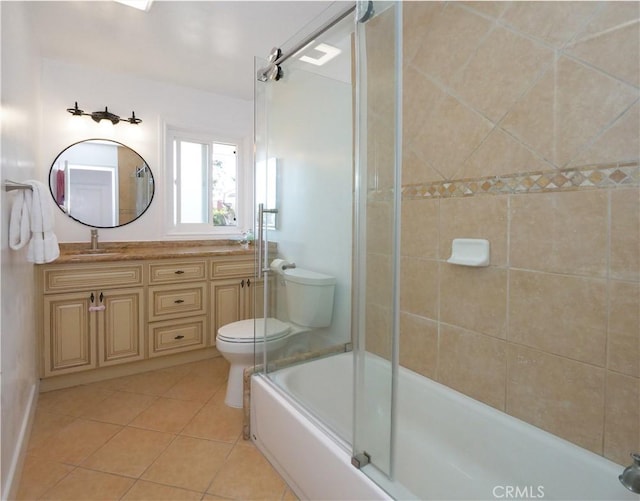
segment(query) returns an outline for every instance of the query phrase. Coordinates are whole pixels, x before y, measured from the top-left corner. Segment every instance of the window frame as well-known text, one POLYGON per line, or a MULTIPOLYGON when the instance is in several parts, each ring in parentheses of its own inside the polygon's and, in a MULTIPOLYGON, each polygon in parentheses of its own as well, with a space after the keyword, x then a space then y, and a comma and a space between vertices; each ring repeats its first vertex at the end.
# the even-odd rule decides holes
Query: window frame
MULTIPOLYGON (((208 131, 183 128, 166 124, 165 129, 165 177, 166 183, 165 196, 166 204, 165 217, 167 237, 231 237, 240 235, 247 229, 253 227, 250 223, 253 203, 252 170, 250 161, 250 156, 246 151, 246 140, 241 138, 226 136, 208 131), (174 176, 174 143, 177 140, 191 141, 208 145, 208 153, 210 161, 213 143, 236 145, 236 225, 218 226, 206 223, 179 223, 175 221, 174 214, 176 214, 177 200, 174 196, 175 181, 174 176)), ((207 204, 212 205, 210 198, 207 204)))

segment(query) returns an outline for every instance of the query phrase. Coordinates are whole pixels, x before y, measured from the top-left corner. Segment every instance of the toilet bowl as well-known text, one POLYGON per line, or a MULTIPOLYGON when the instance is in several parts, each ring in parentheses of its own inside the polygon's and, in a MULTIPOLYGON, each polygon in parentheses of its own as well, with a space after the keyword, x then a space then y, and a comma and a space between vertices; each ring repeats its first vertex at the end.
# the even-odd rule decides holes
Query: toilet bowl
POLYGON ((276 318, 260 318, 236 321, 219 328, 216 337, 216 347, 221 354, 230 364, 225 403, 232 407, 243 407, 243 369, 262 363, 265 350, 269 360, 280 350, 284 348, 292 337, 315 328, 327 327, 331 322, 335 284, 335 277, 298 268, 285 270, 282 274, 284 279, 289 320, 285 322, 276 318))

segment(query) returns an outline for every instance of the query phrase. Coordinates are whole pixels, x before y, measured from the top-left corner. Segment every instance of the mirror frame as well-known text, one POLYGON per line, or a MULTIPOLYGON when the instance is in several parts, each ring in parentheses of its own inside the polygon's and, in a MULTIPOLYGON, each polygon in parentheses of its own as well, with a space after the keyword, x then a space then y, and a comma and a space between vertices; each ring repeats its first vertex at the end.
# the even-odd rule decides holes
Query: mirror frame
POLYGON ((102 228, 106 229, 117 228, 127 225, 139 219, 149 208, 155 196, 156 188, 156 181, 148 163, 137 151, 123 143, 111 139, 99 138, 90 138, 75 142, 61 150, 52 162, 48 175, 48 184, 50 193, 55 204, 64 215, 79 223, 92 228, 102 228), (98 226, 80 220, 66 211, 59 205, 53 190, 52 181, 53 171, 59 158, 68 150, 73 147, 86 142, 99 141, 108 142, 126 148, 137 155, 143 161, 146 166, 152 181, 153 189, 147 206, 135 217, 124 223, 111 226, 98 226))

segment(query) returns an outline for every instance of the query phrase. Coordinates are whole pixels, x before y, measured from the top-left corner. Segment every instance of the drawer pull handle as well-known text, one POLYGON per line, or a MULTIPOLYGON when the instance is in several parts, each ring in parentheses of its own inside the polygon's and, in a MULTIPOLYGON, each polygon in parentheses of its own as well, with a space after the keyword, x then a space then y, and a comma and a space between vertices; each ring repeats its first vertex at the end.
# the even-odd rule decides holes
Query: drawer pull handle
POLYGON ((174 301, 174 303, 179 304, 184 303, 184 300, 182 299, 178 299, 174 301))
POLYGON ((182 339, 186 336, 182 335, 178 335, 173 339, 180 340, 178 339, 182 339))
POLYGON ((174 273, 178 275, 186 273, 182 270, 176 270, 174 273))

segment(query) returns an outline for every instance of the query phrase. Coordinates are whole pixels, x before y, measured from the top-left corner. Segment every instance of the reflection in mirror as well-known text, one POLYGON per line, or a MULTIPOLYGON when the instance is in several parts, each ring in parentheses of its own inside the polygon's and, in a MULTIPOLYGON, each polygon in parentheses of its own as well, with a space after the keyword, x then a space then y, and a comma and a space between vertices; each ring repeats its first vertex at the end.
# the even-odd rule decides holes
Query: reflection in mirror
POLYGON ((154 179, 148 165, 140 155, 125 145, 111 140, 92 139, 73 144, 61 152, 52 163, 49 178, 50 191, 57 205, 66 214, 81 223, 94 227, 108 228, 121 226, 130 223, 142 215, 150 205, 154 192, 154 179))

